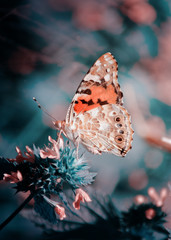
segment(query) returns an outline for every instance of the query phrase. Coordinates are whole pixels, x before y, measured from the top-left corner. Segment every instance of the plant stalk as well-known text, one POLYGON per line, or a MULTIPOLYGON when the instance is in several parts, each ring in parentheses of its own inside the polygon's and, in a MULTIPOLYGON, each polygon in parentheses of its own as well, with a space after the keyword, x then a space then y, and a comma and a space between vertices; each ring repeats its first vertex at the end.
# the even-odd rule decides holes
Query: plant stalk
POLYGON ((30 200, 34 197, 35 193, 31 193, 24 201, 10 216, 3 222, 0 224, 0 230, 2 230, 15 216, 25 207, 27 203, 29 203, 30 200))

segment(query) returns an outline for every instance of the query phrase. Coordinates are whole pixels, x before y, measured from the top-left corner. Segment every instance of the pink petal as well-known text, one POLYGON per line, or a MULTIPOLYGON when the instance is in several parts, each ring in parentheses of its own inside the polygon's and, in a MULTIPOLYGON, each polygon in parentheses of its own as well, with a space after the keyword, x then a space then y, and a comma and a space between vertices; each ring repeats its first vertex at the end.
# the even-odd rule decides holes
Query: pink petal
POLYGON ((48 136, 48 140, 52 143, 52 147, 51 148, 47 147, 46 146, 45 150, 40 150, 40 156, 43 158, 48 158, 46 157, 53 159, 58 159, 60 158, 59 149, 57 142, 53 139, 52 140, 51 136, 48 136))
POLYGON ((8 174, 4 173, 3 176, 3 180, 6 181, 10 181, 12 178, 12 176, 8 174))
POLYGON ((18 154, 22 154, 20 148, 17 146, 16 145, 16 150, 18 154))
POLYGON ((20 181, 17 176, 17 173, 15 172, 11 172, 11 174, 6 174, 5 172, 3 179, 5 181, 10 181, 10 183, 16 183, 20 181))
POLYGON ((76 194, 82 195, 82 196, 85 200, 87 202, 91 202, 92 201, 90 197, 85 191, 80 188, 76 190, 76 194))
POLYGON ((88 194, 80 188, 76 190, 76 194, 75 201, 73 203, 73 207, 77 210, 81 209, 80 208, 80 204, 81 200, 83 202, 87 201, 85 202, 90 202, 92 201, 88 194))
POLYGON ((43 150, 40 150, 40 157, 44 159, 48 157, 49 155, 49 153, 43 150))
POLYGON ((27 152, 33 155, 34 155, 34 153, 32 149, 28 146, 26 146, 26 148, 27 152))
POLYGON ((21 172, 18 170, 17 173, 17 177, 19 181, 22 181, 23 179, 21 172))
POLYGON ((156 215, 156 211, 154 209, 150 208, 146 210, 145 213, 147 219, 152 220, 156 215))
POLYGON ((80 203, 82 200, 80 196, 78 195, 76 195, 75 200, 73 203, 73 207, 77 210, 81 209, 80 208, 80 203))
POLYGON ((62 219, 66 218, 65 209, 66 208, 62 207, 61 206, 57 204, 55 207, 54 211, 55 209, 55 211, 59 216, 60 220, 64 220, 62 219))
POLYGON ((167 197, 168 196, 168 192, 167 188, 162 188, 160 193, 160 197, 162 201, 166 201, 165 200, 167 197))
POLYGON ((48 140, 52 143, 53 140, 51 136, 48 136, 48 140))
POLYGON ((150 187, 148 190, 148 194, 153 201, 156 202, 160 199, 160 198, 154 187, 150 187))

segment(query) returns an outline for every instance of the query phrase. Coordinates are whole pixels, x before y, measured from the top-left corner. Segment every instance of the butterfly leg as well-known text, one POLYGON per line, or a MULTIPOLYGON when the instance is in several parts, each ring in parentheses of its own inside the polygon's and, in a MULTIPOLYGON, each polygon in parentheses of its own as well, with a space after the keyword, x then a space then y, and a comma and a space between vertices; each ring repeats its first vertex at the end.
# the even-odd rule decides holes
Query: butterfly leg
POLYGON ((76 150, 76 157, 78 161, 78 157, 79 143, 79 136, 77 136, 75 140, 76 150))
POLYGON ((76 157, 78 161, 78 154, 79 144, 78 142, 76 149, 76 157))
POLYGON ((62 131, 62 128, 59 132, 58 134, 57 132, 57 143, 59 144, 62 131))

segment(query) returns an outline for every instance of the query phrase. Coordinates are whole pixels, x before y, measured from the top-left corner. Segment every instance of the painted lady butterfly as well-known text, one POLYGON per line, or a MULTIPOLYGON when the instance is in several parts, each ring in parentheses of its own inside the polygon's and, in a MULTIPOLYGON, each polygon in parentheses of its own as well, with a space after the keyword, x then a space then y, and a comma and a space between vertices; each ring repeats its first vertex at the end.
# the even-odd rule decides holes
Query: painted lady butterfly
POLYGON ((91 152, 95 154, 101 154, 101 152, 107 152, 112 153, 118 156, 125 156, 127 152, 131 149, 133 130, 132 131, 130 116, 125 108, 123 106, 123 94, 120 89, 120 86, 118 82, 118 66, 117 62, 110 52, 108 52, 100 57, 94 64, 87 73, 80 84, 71 103, 66 116, 66 120, 54 122, 55 127, 59 130, 77 146, 81 143, 91 152))

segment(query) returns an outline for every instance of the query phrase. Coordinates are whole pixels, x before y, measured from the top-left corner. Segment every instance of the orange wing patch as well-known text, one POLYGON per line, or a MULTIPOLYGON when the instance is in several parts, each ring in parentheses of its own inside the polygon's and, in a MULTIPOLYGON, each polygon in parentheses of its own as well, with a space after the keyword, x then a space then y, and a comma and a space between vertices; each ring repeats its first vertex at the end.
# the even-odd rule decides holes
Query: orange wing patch
POLYGON ((108 104, 116 104, 117 102, 117 94, 116 94, 114 85, 110 84, 110 85, 104 87, 102 86, 92 86, 90 89, 90 94, 85 96, 85 95, 80 96, 75 102, 74 109, 74 110, 77 114, 81 112, 85 112, 97 107, 108 104))

